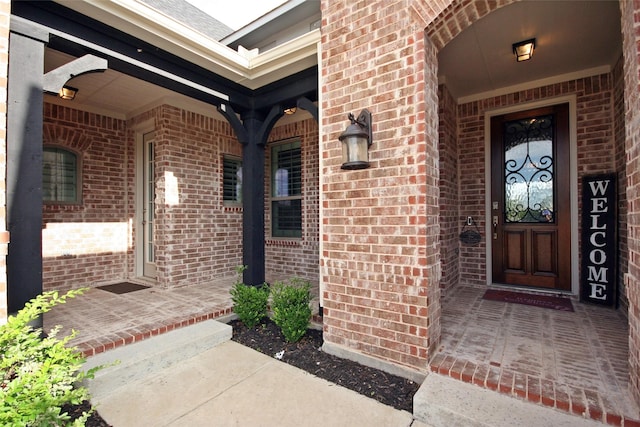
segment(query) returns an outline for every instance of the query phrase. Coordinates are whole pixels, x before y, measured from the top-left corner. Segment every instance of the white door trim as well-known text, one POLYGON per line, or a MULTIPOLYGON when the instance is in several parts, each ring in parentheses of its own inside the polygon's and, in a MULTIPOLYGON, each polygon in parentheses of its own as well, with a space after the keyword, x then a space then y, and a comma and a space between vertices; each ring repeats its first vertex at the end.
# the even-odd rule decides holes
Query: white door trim
POLYGON ((144 265, 145 261, 144 252, 144 232, 143 228, 144 214, 144 149, 144 135, 151 132, 155 131, 155 125, 154 120, 149 120, 135 127, 135 213, 134 217, 135 229, 135 277, 144 278, 144 265))

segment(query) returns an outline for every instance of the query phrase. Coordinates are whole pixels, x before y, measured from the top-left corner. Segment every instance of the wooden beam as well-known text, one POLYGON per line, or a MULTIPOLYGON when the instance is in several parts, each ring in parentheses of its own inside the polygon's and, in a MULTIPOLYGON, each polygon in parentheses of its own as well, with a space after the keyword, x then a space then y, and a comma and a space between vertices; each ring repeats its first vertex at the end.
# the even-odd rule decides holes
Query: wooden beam
POLYGON ((108 63, 106 59, 97 57, 89 54, 74 60, 46 73, 43 79, 43 90, 50 93, 57 94, 66 83, 70 79, 89 72, 104 72, 108 67, 108 63))

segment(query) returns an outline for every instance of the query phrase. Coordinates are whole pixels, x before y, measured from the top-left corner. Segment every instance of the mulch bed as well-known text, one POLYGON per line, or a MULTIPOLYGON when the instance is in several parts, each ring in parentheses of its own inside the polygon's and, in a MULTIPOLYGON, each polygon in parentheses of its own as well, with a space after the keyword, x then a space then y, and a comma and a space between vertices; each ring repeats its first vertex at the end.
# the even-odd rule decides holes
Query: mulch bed
MULTIPOLYGON (((62 408, 64 412, 68 412, 72 420, 80 417, 83 413, 88 411, 92 408, 88 401, 84 401, 81 405, 67 405, 62 408)), ((106 423, 98 413, 94 411, 85 423, 85 427, 112 427, 110 424, 106 423)))
MULTIPOLYGON (((400 410, 412 411, 413 397, 420 385, 413 381, 362 365, 355 362, 325 353, 321 349, 323 342, 322 331, 309 329, 306 335, 299 341, 295 343, 287 343, 280 330, 271 320, 267 320, 262 324, 250 329, 236 319, 230 323, 233 329, 232 340, 272 357, 284 350, 281 361, 302 369, 314 375, 400 410)), ((103 420, 98 413, 94 412, 86 424, 87 427, 112 427, 103 420)), ((89 409, 89 405, 85 401, 83 405, 65 408, 73 416, 89 409)))
POLYGON ((233 328, 232 340, 261 352, 272 357, 283 350, 282 361, 336 384, 342 386, 397 409, 412 412, 413 396, 419 388, 420 384, 407 379, 365 366, 355 362, 325 353, 321 349, 323 342, 322 331, 309 329, 306 335, 299 341, 295 343, 287 343, 278 327, 270 319, 252 329, 247 328, 238 320, 229 323, 233 328))

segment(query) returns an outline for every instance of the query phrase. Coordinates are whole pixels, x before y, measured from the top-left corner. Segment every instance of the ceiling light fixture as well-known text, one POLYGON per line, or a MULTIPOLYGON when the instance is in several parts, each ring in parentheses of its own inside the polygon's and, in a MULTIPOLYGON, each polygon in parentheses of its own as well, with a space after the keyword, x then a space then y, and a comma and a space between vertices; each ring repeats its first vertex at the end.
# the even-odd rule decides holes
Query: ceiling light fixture
POLYGON ((516 56, 517 62, 525 61, 531 59, 535 46, 535 38, 512 44, 513 52, 516 56))
POLYGON ((290 108, 284 109, 284 114, 288 115, 292 115, 296 113, 297 109, 296 107, 292 107, 290 108))
POLYGON ((59 97, 65 100, 73 100, 75 97, 79 89, 68 86, 64 85, 66 86, 63 86, 59 93, 59 97))

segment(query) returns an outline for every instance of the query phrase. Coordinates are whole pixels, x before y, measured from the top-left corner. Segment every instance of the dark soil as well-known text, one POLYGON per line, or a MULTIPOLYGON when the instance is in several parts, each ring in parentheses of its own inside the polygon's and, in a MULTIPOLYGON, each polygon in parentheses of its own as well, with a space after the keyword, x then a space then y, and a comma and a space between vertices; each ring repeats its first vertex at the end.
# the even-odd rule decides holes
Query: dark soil
MULTIPOLYGON (((412 411, 413 396, 419 387, 418 383, 365 366, 355 362, 325 353, 321 349, 323 343, 322 332, 318 330, 309 329, 306 335, 299 341, 295 343, 287 343, 279 328, 270 320, 251 329, 246 328, 240 321, 236 320, 229 323, 233 328, 232 340, 263 353, 272 357, 284 350, 281 360, 284 362, 304 370, 314 375, 400 410, 412 411)), ((97 412, 94 412, 86 424, 87 427, 111 427, 100 416, 97 412)), ((65 408, 74 418, 91 408, 86 401, 83 405, 65 408)))
MULTIPOLYGON (((64 412, 68 412, 72 420, 80 417, 83 413, 88 411, 92 408, 88 401, 84 401, 81 405, 67 405, 62 408, 64 412)), ((89 427, 111 427, 111 425, 105 422, 98 413, 94 411, 88 419, 84 426, 89 427)))
POLYGON ((233 329, 233 335, 232 340, 261 352, 272 357, 283 350, 282 361, 299 368, 319 377, 357 392, 363 395, 395 408, 412 412, 413 396, 418 389, 420 384, 355 362, 325 353, 321 349, 323 343, 322 332, 318 330, 309 329, 306 335, 299 341, 295 343, 287 343, 279 329, 270 319, 263 324, 248 330, 239 320, 229 322, 233 329))

